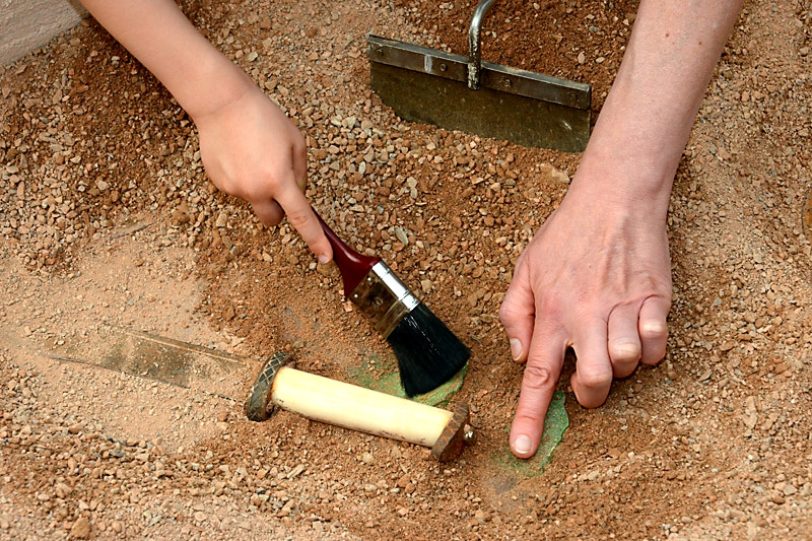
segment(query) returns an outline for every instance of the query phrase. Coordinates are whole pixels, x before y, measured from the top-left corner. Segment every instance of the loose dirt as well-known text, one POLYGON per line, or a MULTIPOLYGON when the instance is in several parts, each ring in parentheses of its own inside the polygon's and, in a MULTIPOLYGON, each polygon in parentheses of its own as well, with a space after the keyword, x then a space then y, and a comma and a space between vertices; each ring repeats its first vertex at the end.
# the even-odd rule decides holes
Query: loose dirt
MULTIPOLYGON (((311 201, 348 241, 384 258, 473 349, 471 368, 457 399, 469 402, 479 438, 458 463, 440 466, 423 449, 316 424, 285 412, 262 425, 244 421, 239 404, 140 379, 53 361, 41 353, 107 322, 259 358, 281 348, 296 350, 301 368, 345 380, 351 366, 390 354, 359 314, 343 303, 335 269, 318 269, 291 228, 262 229, 243 203, 217 194, 204 177, 194 126, 158 83, 91 21, 0 72, 0 378, 0 539, 128 538, 193 539, 253 538, 336 539, 802 539, 812 528, 812 395, 812 254, 802 228, 810 188, 811 12, 807 2, 748 2, 707 94, 677 178, 669 219, 675 291, 668 359, 659 367, 616 383, 605 407, 581 410, 566 387, 570 428, 542 477, 525 478, 499 465, 522 372, 511 360, 496 314, 519 252, 562 198, 579 157, 401 122, 369 91, 364 34, 374 33, 464 53, 464 30, 474 2, 342 3, 245 0, 227 3, 202 0, 183 3, 194 22, 280 104, 308 136, 311 201)), ((506 2, 497 4, 486 26, 484 57, 536 71, 592 82, 598 108, 619 63, 635 10, 635 2, 506 2)))

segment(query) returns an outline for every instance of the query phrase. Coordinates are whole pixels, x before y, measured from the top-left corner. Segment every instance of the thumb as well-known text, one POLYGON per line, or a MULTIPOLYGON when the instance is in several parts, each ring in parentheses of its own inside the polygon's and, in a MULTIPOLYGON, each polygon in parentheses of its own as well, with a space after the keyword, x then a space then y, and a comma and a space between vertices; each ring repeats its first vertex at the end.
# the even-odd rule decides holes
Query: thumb
POLYGON ((505 329, 510 343, 511 353, 514 360, 520 362, 526 361, 530 343, 532 338, 535 316, 535 306, 534 295, 530 285, 529 269, 521 256, 517 264, 516 271, 500 308, 499 317, 505 329))
POLYGON ((326 236, 309 202, 303 193, 295 183, 287 183, 288 188, 276 198, 284 210, 288 221, 299 233, 309 248, 317 257, 320 263, 328 263, 332 257, 332 249, 326 236))

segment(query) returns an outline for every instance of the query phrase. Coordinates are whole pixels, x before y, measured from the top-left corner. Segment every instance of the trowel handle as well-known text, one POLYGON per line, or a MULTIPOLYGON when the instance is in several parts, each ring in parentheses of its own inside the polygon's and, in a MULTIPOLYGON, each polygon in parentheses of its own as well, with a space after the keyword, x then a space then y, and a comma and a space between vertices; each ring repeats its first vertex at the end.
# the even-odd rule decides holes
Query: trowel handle
POLYGON ((480 37, 482 20, 492 6, 495 0, 481 0, 475 10, 470 22, 468 38, 469 43, 468 82, 468 87, 473 90, 479 89, 480 85, 481 59, 481 41, 480 37))
POLYGON ((433 456, 442 462, 454 459, 461 453, 464 443, 472 441, 473 434, 466 424, 468 420, 468 407, 462 404, 453 412, 298 370, 285 365, 291 360, 285 352, 278 352, 265 362, 257 377, 245 406, 247 418, 256 421, 266 420, 279 408, 299 414, 310 419, 375 435, 404 441, 431 448, 433 456))

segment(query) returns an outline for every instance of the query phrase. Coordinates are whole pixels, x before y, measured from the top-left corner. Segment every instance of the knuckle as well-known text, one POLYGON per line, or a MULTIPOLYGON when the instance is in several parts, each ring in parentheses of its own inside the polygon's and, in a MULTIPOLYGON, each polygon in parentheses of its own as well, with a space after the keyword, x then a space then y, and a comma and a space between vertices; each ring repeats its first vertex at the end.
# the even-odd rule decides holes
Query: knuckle
POLYGON ((271 168, 263 171, 262 178, 266 180, 262 183, 266 188, 276 191, 279 187, 283 185, 284 180, 289 173, 285 168, 271 168))
POLYGON ((503 325, 507 325, 512 321, 511 314, 511 310, 504 302, 500 307, 498 314, 498 318, 503 325))
POLYGON ((523 384, 525 388, 532 391, 544 390, 554 385, 553 377, 551 372, 548 368, 534 364, 528 364, 524 370, 523 384))
POLYGON ((610 385, 612 380, 612 376, 611 372, 598 371, 592 370, 582 370, 582 372, 579 376, 580 383, 585 387, 591 389, 601 389, 610 385))
POLYGON ((639 360, 642 352, 640 344, 626 341, 621 342, 614 342, 609 344, 609 350, 610 358, 614 361, 635 361, 639 360))
POLYGON ((503 325, 508 325, 515 321, 518 316, 517 311, 514 304, 507 298, 501 305, 498 314, 499 318, 503 325))
POLYGON ((641 321, 640 330, 641 337, 648 339, 665 339, 668 335, 668 329, 666 323, 662 321, 651 320, 642 322, 641 321))
POLYGON ((538 426, 542 420, 540 413, 529 408, 523 407, 518 407, 514 416, 514 422, 518 422, 532 426, 538 426))
POLYGON ((539 301, 539 311, 547 318, 555 320, 560 320, 563 315, 563 309, 564 303, 560 301, 557 297, 550 295, 542 295, 539 301))
POLYGON ((288 221, 294 228, 298 228, 307 224, 310 218, 310 214, 307 209, 295 209, 291 210, 287 210, 286 214, 288 221))

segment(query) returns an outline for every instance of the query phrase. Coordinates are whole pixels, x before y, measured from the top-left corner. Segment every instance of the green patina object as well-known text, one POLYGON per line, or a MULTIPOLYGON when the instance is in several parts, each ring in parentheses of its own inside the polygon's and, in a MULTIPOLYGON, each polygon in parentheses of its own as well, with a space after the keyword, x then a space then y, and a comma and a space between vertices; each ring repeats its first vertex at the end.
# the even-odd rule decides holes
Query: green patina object
MULTIPOLYGON (((349 368, 347 372, 350 382, 374 390, 400 397, 406 397, 405 392, 401 384, 398 370, 395 361, 390 357, 383 359, 376 354, 372 353, 365 356, 365 360, 358 366, 349 368)), ((441 406, 447 404, 452 396, 461 388, 468 369, 467 363, 457 374, 444 384, 430 392, 412 397, 412 400, 432 406, 441 406)))
MULTIPOLYGON (((528 478, 541 475, 544 469, 551 461, 554 450, 562 440, 565 432, 569 426, 569 420, 565 407, 565 394, 557 390, 547 412, 541 443, 535 455, 527 460, 521 460, 514 457, 506 445, 491 457, 494 461, 513 481, 508 482, 506 486, 512 486, 517 478, 528 478)), ((363 356, 364 360, 359 365, 351 367, 347 370, 348 379, 351 383, 399 397, 405 397, 395 360, 390 356, 383 358, 373 352, 363 356)), ((413 400, 433 406, 442 406, 448 403, 451 397, 461 388, 468 369, 468 364, 448 382, 431 392, 413 397, 413 400)))
POLYGON ((515 475, 525 478, 535 477, 542 474, 544 469, 551 461, 554 450, 562 440, 565 432, 569 426, 569 419, 565 407, 565 394, 557 390, 547 411, 542 438, 536 454, 531 459, 523 460, 514 457, 507 446, 494 455, 495 462, 515 475))

